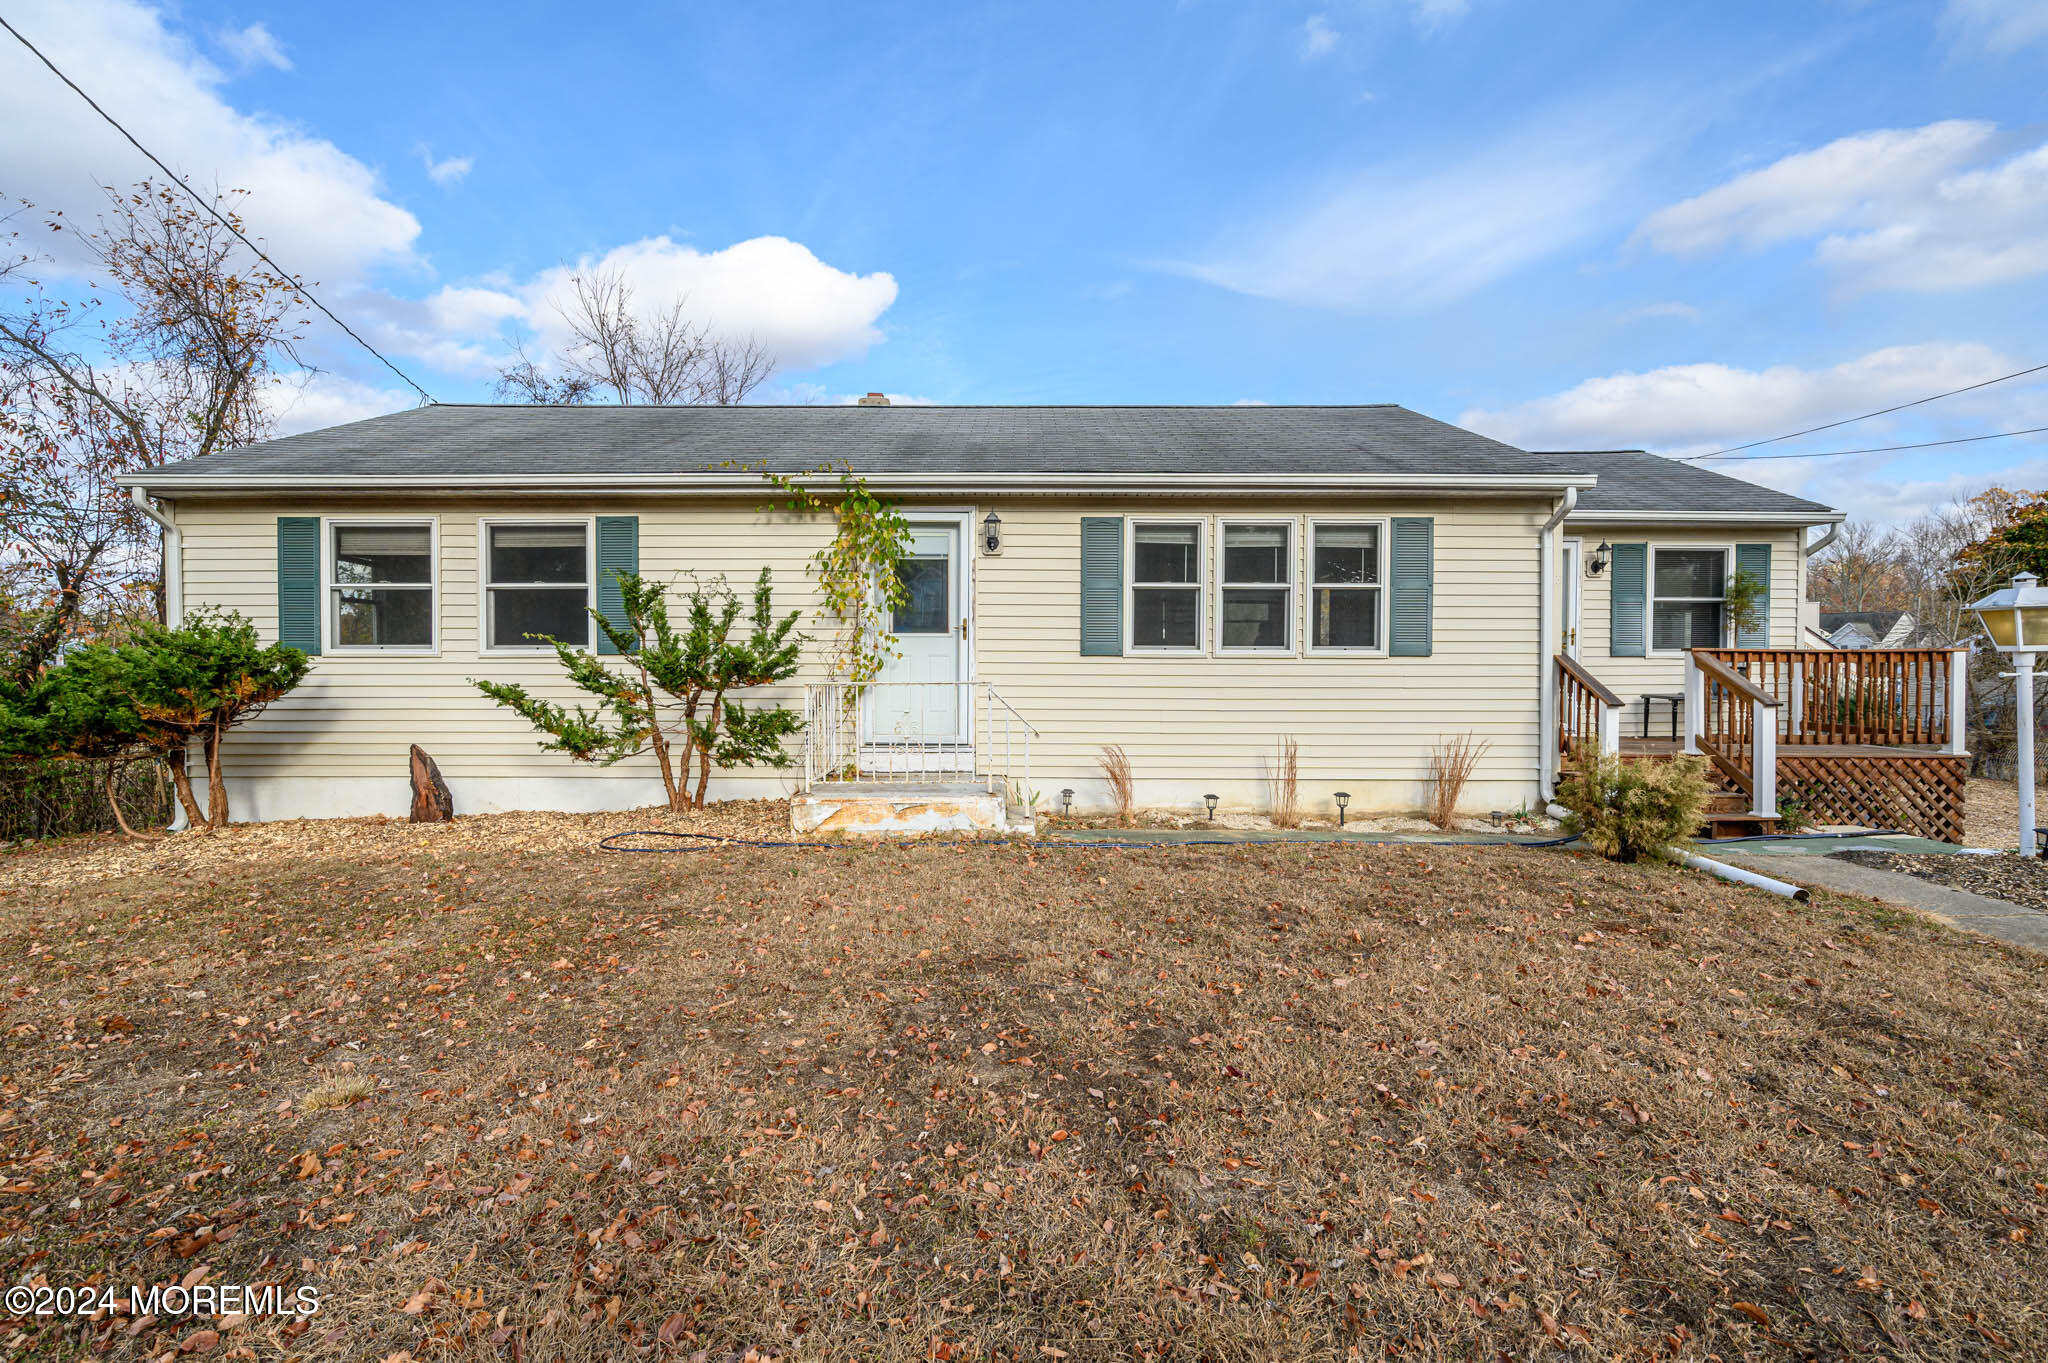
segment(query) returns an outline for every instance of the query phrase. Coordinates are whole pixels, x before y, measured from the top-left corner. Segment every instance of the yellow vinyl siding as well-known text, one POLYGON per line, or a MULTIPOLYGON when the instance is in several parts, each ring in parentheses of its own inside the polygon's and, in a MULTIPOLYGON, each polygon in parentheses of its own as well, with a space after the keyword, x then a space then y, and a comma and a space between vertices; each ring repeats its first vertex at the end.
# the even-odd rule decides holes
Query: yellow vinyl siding
MULTIPOLYGON (((1067 785, 1092 802, 1101 790, 1095 758, 1104 743, 1128 750, 1146 802, 1188 806, 1205 789, 1221 793, 1228 808, 1260 805, 1268 762, 1280 736, 1298 739, 1305 804, 1327 815, 1331 790, 1350 790, 1354 812, 1420 807, 1431 747, 1466 732, 1489 745, 1466 796, 1469 809, 1510 808, 1536 799, 1538 764, 1537 530, 1551 507, 1540 500, 1266 500, 1001 500, 1003 553, 987 557, 970 543, 975 677, 993 685, 1039 732, 1031 748, 1032 780, 1049 805, 1067 785), (1434 518, 1433 655, 1424 659, 1303 654, 1307 518, 1404 516, 1434 518), (1079 534, 1082 515, 1205 520, 1207 654, 1082 657, 1079 652, 1079 534), (1223 517, 1294 522, 1293 655, 1215 653, 1215 530, 1223 517)), ((809 644, 802 680, 820 680, 834 622, 819 615, 806 561, 829 533, 829 522, 762 513, 759 499, 390 497, 188 500, 178 506, 186 602, 238 609, 275 638, 277 516, 437 518, 438 656, 322 655, 304 686, 230 739, 229 775, 242 779, 403 778, 407 744, 420 742, 452 781, 652 777, 647 758, 601 768, 539 750, 531 727, 474 692, 470 678, 518 681, 555 700, 577 702, 552 658, 478 655, 478 524, 480 519, 638 515, 641 572, 662 579, 723 574, 742 593, 764 563, 774 570, 779 610, 801 609, 809 644)), ((1773 611, 1774 631, 1796 619, 1788 599, 1773 611)), ((1773 571, 1776 591, 1792 591, 1792 574, 1773 571)), ((779 698, 800 705, 795 686, 779 698)))
MULTIPOLYGON (((1800 604, 1804 597, 1804 556, 1800 551, 1801 528, 1717 527, 1709 530, 1638 525, 1567 525, 1563 533, 1583 541, 1583 561, 1590 561, 1598 544, 1644 543, 1653 547, 1716 547, 1730 550, 1729 571, 1734 572, 1733 545, 1765 542, 1772 545, 1768 629, 1771 647, 1798 647, 1800 604)), ((1628 737, 1642 734, 1643 694, 1682 692, 1684 663, 1679 654, 1616 658, 1610 654, 1610 609, 1612 569, 1595 578, 1580 575, 1581 617, 1579 661, 1628 703, 1621 732, 1628 737)), ((1652 736, 1669 734, 1668 707, 1660 701, 1653 710, 1652 736)), ((1645 639, 1648 635, 1648 566, 1646 562, 1645 639)))

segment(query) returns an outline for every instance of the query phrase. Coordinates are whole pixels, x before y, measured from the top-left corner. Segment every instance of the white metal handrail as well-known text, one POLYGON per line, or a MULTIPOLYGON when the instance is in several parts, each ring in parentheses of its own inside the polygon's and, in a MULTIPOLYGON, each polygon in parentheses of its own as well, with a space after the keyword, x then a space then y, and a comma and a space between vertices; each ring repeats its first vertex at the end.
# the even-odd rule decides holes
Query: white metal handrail
POLYGON ((827 783, 978 784, 992 794, 1002 789, 1015 804, 1034 803, 1029 777, 1030 741, 1037 731, 986 681, 927 682, 815 683, 806 685, 803 791, 827 783))

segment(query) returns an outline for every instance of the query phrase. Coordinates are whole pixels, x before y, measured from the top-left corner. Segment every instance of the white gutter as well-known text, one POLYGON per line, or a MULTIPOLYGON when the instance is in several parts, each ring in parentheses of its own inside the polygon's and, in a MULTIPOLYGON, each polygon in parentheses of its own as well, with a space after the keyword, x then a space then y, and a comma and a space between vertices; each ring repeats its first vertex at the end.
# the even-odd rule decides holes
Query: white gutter
MULTIPOLYGON (((1180 492, 1206 490, 1465 492, 1481 494, 1548 493, 1595 485, 1592 475, 1311 474, 1307 475, 1235 474, 1024 473, 873 473, 862 478, 874 490, 909 491, 1016 489, 1025 492, 1180 492)), ((685 495, 763 495, 767 484, 755 473, 545 474, 451 476, 359 474, 343 475, 255 475, 178 473, 166 469, 120 475, 116 481, 125 486, 186 492, 394 491, 481 492, 510 489, 580 491, 669 491, 685 495)), ((799 484, 826 490, 837 486, 837 476, 797 477, 799 484)))
POLYGON ((1548 801, 1554 792, 1555 764, 1557 746, 1556 721, 1556 668, 1551 651, 1554 628, 1555 594, 1552 584, 1557 554, 1556 540, 1558 527, 1571 513, 1577 502, 1577 488, 1567 488, 1558 507, 1540 529, 1538 538, 1539 566, 1538 578, 1539 590, 1539 781, 1542 799, 1548 801))
POLYGON ((132 482, 129 486, 130 500, 139 512, 158 525, 163 531, 162 565, 166 622, 174 627, 183 620, 182 576, 182 535, 175 522, 151 504, 143 488, 132 482))
POLYGON ((1720 512, 1681 510, 1631 511, 1591 510, 1573 514, 1572 521, 1577 524, 1728 524, 1805 526, 1838 523, 1845 519, 1845 513, 1839 511, 1765 512, 1720 512))

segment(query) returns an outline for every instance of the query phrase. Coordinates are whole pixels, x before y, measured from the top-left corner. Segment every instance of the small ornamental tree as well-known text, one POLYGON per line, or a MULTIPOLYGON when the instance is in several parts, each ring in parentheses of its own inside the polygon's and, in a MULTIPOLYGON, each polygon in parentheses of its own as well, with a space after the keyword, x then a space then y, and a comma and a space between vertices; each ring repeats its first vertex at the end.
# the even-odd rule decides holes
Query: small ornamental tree
POLYGON ((618 628, 593 609, 592 619, 624 657, 616 668, 590 653, 549 638, 570 681, 600 703, 567 707, 534 696, 517 683, 474 681, 479 691, 525 718, 544 734, 540 747, 606 766, 643 752, 653 752, 672 811, 701 808, 713 768, 759 765, 781 768, 792 764, 783 742, 803 727, 799 715, 778 705, 746 706, 737 693, 790 680, 797 671, 801 638, 795 631, 798 612, 774 619, 771 573, 764 567, 754 584, 751 613, 742 625, 743 602, 718 579, 708 586, 693 583, 681 632, 671 623, 664 588, 635 574, 618 574, 625 625, 618 628))
POLYGON ((21 756, 77 760, 103 759, 139 749, 167 759, 177 796, 192 827, 219 828, 231 816, 222 768, 222 744, 229 731, 296 687, 310 668, 306 654, 293 647, 261 644, 253 624, 238 613, 203 610, 190 614, 178 629, 148 623, 122 644, 92 644, 74 650, 32 683, 0 692, 0 749, 21 756), (201 746, 207 770, 208 801, 202 810, 181 757, 195 741, 201 746))

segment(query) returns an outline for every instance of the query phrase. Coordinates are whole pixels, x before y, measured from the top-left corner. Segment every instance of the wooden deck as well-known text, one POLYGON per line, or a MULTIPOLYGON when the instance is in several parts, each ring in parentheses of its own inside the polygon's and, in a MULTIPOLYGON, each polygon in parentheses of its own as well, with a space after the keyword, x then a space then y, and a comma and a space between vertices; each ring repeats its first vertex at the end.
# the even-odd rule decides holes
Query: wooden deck
MULTIPOLYGON (((1964 838, 1963 820, 1968 758, 1937 745, 1829 744, 1784 744, 1776 747, 1776 783, 1779 796, 1797 800, 1810 823, 1894 829, 1960 845, 1964 838)), ((1657 758, 1674 756, 1682 750, 1682 742, 1665 738, 1622 738, 1619 749, 1624 756, 1657 758)), ((1732 751, 1746 761, 1750 755, 1747 746, 1732 751)))

